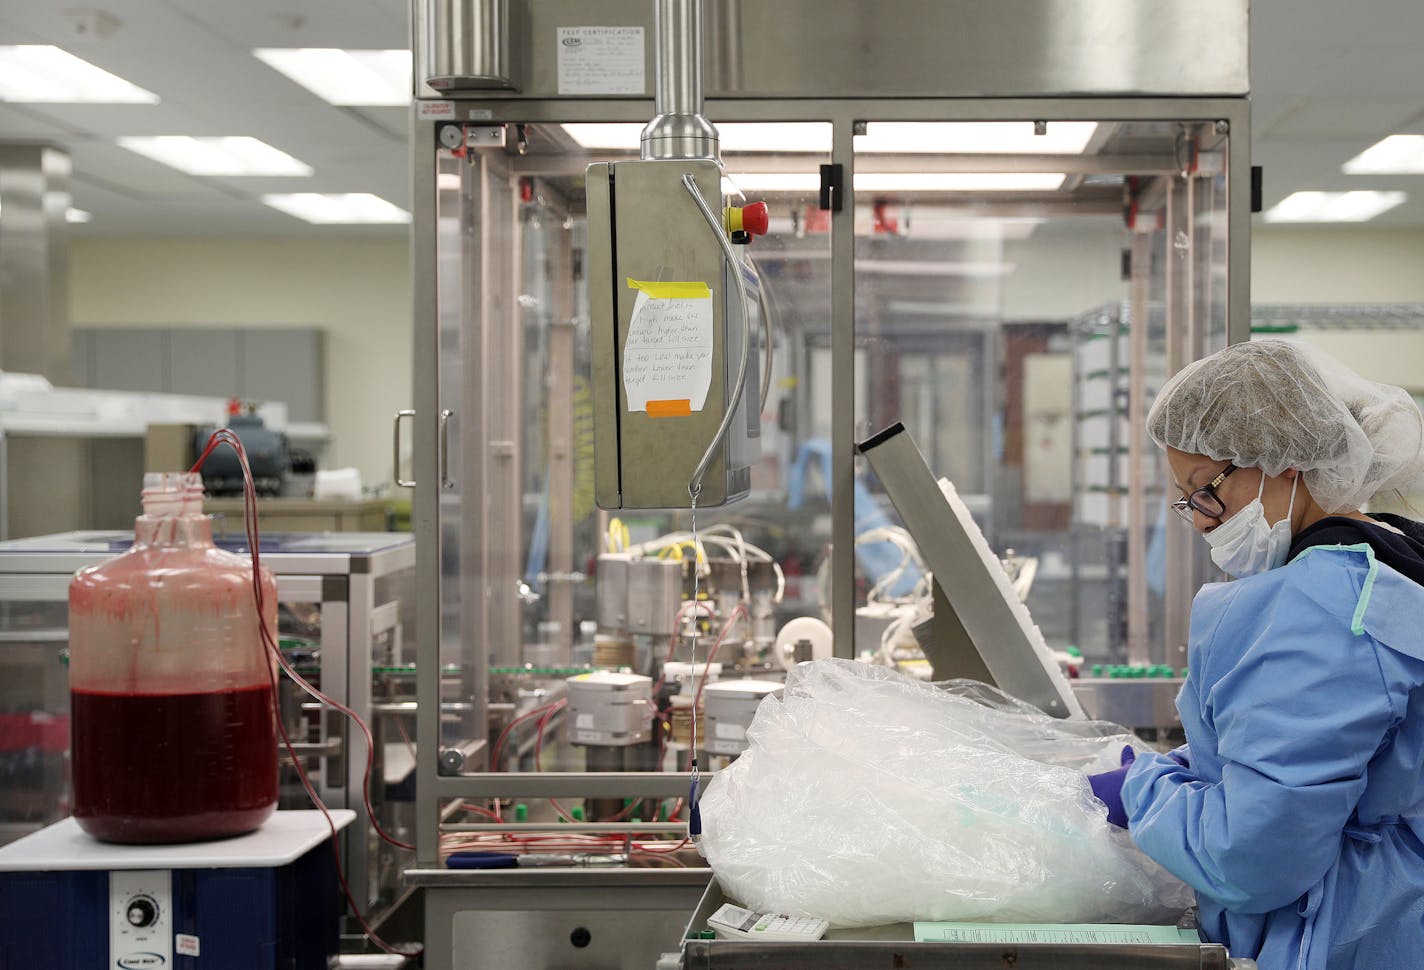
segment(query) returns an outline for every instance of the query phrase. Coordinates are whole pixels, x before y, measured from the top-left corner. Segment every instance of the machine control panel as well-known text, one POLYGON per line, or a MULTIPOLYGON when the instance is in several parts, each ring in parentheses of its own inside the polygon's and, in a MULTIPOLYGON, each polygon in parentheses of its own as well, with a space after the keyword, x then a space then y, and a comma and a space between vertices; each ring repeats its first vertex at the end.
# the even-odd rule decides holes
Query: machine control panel
POLYGON ((167 870, 119 870, 110 872, 109 970, 155 970, 172 966, 173 938, 171 872, 167 870))

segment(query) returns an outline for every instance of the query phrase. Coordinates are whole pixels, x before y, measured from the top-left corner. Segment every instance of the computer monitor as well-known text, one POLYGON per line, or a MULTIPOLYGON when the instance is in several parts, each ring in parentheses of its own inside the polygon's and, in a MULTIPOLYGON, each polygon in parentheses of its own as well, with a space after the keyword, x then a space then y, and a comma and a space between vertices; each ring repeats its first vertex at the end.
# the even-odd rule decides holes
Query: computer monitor
POLYGON ((938 679, 966 677, 991 683, 1007 693, 1057 717, 1086 717, 1049 647, 962 499, 946 479, 936 479, 907 429, 899 422, 856 445, 877 475, 934 577, 935 617, 924 649, 938 679))

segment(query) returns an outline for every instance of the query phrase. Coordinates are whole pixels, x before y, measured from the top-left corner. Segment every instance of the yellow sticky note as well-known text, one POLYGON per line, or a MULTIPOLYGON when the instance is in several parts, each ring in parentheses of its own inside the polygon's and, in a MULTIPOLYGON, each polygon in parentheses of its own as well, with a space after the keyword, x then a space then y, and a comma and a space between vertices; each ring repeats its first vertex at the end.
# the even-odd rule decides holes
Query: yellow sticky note
POLYGON ((705 282, 697 281, 663 282, 641 281, 627 278, 628 288, 639 290, 654 299, 711 299, 711 288, 705 282))

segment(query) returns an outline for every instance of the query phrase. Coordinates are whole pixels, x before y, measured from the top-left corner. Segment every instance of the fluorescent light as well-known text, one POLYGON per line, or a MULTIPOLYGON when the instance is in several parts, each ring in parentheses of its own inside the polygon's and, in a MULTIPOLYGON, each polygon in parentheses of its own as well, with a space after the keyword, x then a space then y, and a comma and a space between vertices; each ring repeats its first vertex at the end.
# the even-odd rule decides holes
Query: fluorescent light
MULTIPOLYGON (((886 215, 897 227, 896 235, 903 238, 926 240, 973 240, 1006 241, 1027 239, 1044 220, 1037 218, 1003 218, 966 215, 963 210, 953 211, 944 208, 917 206, 891 206, 886 215)), ((857 235, 874 235, 875 219, 870 207, 862 205, 857 208, 856 231, 857 235)))
POLYGON ((118 145, 190 174, 212 176, 311 176, 313 168, 256 138, 244 136, 200 137, 180 136, 159 136, 155 137, 119 137, 118 145))
POLYGON ((948 276, 969 277, 1000 277, 1008 275, 1014 270, 1014 264, 994 261, 865 260, 855 261, 855 270, 859 274, 944 277, 948 276))
POLYGON ((1424 173, 1424 135, 1411 134, 1388 136, 1344 164, 1342 170, 1349 174, 1389 174, 1424 173))
POLYGON ((65 213, 66 222, 82 224, 92 221, 92 214, 87 211, 72 207, 68 207, 65 213))
POLYGON ((410 213, 370 193, 329 194, 308 193, 268 194, 262 196, 262 203, 314 224, 401 224, 410 222, 410 213))
POLYGON ((1266 222, 1364 222, 1407 201, 1407 194, 1403 192, 1356 191, 1336 192, 1301 191, 1293 193, 1263 215, 1266 222))
MULTIPOLYGON (((728 182, 741 193, 818 193, 821 182, 819 174, 809 173, 755 173, 753 174, 734 174, 723 177, 723 188, 726 193, 728 182)), ((734 191, 726 194, 738 194, 734 191)))
MULTIPOLYGON (((893 153, 988 154, 1081 154, 1097 127, 1095 122, 1049 122, 1044 135, 1035 135, 1032 122, 870 122, 866 135, 854 138, 857 152, 893 153)), ((768 123, 716 123, 722 152, 797 152, 830 153, 832 128, 824 122, 768 123)), ((588 149, 634 151, 639 147, 642 123, 572 123, 561 126, 580 146, 588 149)))
POLYGON ((856 152, 967 154, 1077 154, 1082 152, 1096 129, 1096 122, 1048 122, 1044 135, 1035 135, 1032 122, 872 122, 867 125, 867 134, 854 138, 856 152))
POLYGON ((20 45, 16 46, 0 46, 0 100, 18 102, 101 103, 159 103, 158 96, 65 51, 52 45, 20 45))
MULTIPOLYGON (((728 153, 830 153, 832 131, 830 124, 821 122, 753 123, 729 123, 717 123, 720 151, 728 153)), ((645 125, 638 123, 568 123, 561 126, 580 147, 595 150, 637 151, 640 146, 641 133, 645 125)))
POLYGON ((409 50, 346 50, 330 48, 265 49, 253 50, 254 56, 329 103, 337 105, 406 105, 411 101, 412 58, 409 50))
POLYGON ((948 191, 954 192, 1005 191, 1053 191, 1060 187, 1065 178, 1064 173, 856 173, 854 180, 855 191, 878 192, 911 191, 922 192, 948 191))
POLYGON ((613 150, 636 151, 640 145, 640 135, 644 125, 636 123, 568 123, 561 126, 565 131, 580 147, 597 150, 613 150))
MULTIPOLYGON (((973 192, 996 191, 1053 191, 1060 187, 1065 178, 1064 173, 884 173, 862 172, 854 176, 855 191, 872 192, 973 192)), ((820 175, 809 173, 750 173, 727 176, 742 193, 762 193, 819 192, 820 175)))

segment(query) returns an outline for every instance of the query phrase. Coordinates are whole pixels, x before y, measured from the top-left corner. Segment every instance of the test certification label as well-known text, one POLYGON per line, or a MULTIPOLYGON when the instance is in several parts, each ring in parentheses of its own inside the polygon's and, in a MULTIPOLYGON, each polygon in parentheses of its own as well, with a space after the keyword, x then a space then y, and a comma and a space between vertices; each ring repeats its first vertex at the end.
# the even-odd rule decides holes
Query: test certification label
POLYGON ((561 27, 557 29, 558 58, 558 94, 563 95, 641 95, 646 93, 644 28, 640 26, 610 27, 584 26, 580 27, 561 27))

